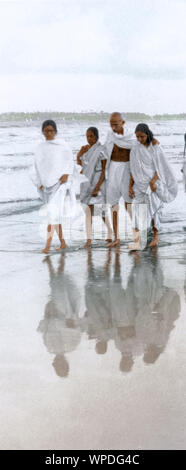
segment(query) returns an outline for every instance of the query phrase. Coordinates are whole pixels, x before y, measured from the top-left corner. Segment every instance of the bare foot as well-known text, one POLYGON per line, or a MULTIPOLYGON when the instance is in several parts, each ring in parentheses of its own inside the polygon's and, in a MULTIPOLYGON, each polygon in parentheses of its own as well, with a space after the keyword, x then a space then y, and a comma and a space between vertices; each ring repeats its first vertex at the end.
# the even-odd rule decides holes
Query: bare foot
POLYGON ((61 244, 57 249, 56 247, 56 251, 61 251, 63 249, 67 248, 67 245, 65 241, 63 239, 63 243, 62 241, 61 244))
POLYGON ((131 251, 135 251, 142 250, 142 248, 140 244, 140 241, 133 243, 129 245, 128 244, 128 249, 131 251))
POLYGON ((117 239, 115 240, 110 243, 108 243, 107 247, 110 248, 111 248, 120 244, 120 239, 117 239))
POLYGON ((112 238, 108 238, 105 240, 107 243, 111 243, 112 242, 112 238))
POLYGON ((158 245, 159 240, 158 237, 154 237, 154 238, 148 246, 152 248, 155 247, 159 246, 158 245))
POLYGON ((49 253, 49 249, 48 248, 44 248, 43 250, 42 248, 42 253, 48 254, 49 253))
POLYGON ((91 246, 92 240, 90 239, 88 239, 84 246, 84 248, 87 248, 91 246))

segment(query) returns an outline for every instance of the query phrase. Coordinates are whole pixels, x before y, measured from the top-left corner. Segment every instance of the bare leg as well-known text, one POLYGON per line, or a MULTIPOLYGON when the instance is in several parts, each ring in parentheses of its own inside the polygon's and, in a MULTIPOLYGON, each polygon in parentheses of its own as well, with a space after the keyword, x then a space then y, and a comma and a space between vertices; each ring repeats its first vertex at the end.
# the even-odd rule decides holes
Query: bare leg
POLYGON ((102 216, 102 219, 105 224, 107 228, 107 230, 108 232, 106 241, 107 243, 112 242, 112 236, 113 234, 109 219, 107 218, 109 217, 102 216))
POLYGON ((67 245, 63 237, 62 226, 60 223, 59 225, 55 225, 55 229, 58 235, 60 243, 60 246, 55 250, 58 251, 59 251, 67 247, 67 245))
POLYGON ((125 208, 129 215, 131 220, 132 220, 132 204, 130 203, 125 202, 125 208))
POLYGON ((55 227, 56 226, 55 225, 51 225, 51 224, 47 226, 47 239, 45 248, 42 251, 43 253, 48 254, 50 249, 51 244, 54 232, 55 227))
POLYGON ((86 210, 86 227, 87 241, 84 246, 84 248, 87 248, 91 246, 92 238, 92 223, 93 209, 93 205, 90 205, 86 210))
POLYGON ((149 245, 149 247, 153 248, 154 247, 158 246, 159 239, 158 232, 158 231, 154 225, 154 219, 152 222, 154 236, 153 239, 149 245))
POLYGON ((115 240, 107 245, 110 249, 111 248, 119 244, 120 243, 120 239, 118 237, 118 219, 119 205, 116 205, 112 207, 111 212, 112 210, 113 227, 115 240))
POLYGON ((139 230, 135 228, 134 231, 134 243, 133 243, 129 245, 128 246, 129 250, 132 251, 140 250, 142 249, 140 241, 140 232, 139 230))

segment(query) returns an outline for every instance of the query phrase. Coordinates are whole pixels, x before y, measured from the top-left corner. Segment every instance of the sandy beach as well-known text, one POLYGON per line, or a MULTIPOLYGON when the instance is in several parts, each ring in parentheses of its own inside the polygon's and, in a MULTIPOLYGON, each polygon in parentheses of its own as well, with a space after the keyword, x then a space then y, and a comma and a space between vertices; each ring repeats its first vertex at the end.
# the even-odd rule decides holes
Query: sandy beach
MULTIPOLYGON (((160 137, 174 167, 179 183, 179 193, 175 201, 168 206, 162 217, 162 227, 158 250, 147 249, 138 254, 129 254, 127 244, 131 236, 131 229, 123 236, 120 248, 108 251, 101 236, 99 219, 95 217, 94 228, 95 239, 91 251, 82 249, 85 235, 83 225, 73 228, 66 253, 55 254, 56 239, 50 256, 46 257, 40 253, 44 242, 42 235, 42 220, 38 198, 29 201, 31 191, 24 181, 23 174, 27 175, 27 170, 9 170, 1 181, 9 175, 11 196, 3 191, 4 203, 1 207, 0 235, 1 239, 0 291, 1 305, 0 325, 1 365, 0 413, 1 417, 0 445, 1 449, 147 449, 184 449, 186 444, 186 393, 185 340, 186 318, 186 224, 185 195, 181 181, 181 139, 168 147, 168 137, 160 137), (16 201, 15 189, 19 194, 16 201)), ((123 231, 127 223, 122 204, 120 221, 123 231)), ((31 162, 31 156, 21 157, 17 165, 23 165, 20 161, 31 162)), ((10 163, 11 156, 0 156, 10 163)), ((20 128, 16 133, 19 140, 21 133, 20 128)), ((27 141, 26 153, 29 146, 27 141)))

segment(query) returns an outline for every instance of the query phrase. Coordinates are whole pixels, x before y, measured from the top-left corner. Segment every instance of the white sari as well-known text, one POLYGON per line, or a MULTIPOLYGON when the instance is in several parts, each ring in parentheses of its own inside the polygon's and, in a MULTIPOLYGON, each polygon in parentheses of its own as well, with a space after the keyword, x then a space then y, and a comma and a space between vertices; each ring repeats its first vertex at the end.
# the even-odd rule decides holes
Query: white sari
MULTIPOLYGON (((177 182, 174 176, 171 168, 160 145, 152 145, 152 142, 148 148, 138 142, 137 141, 131 151, 130 158, 130 169, 134 182, 133 191, 134 189, 135 197, 133 200, 133 207, 137 204, 147 204, 147 225, 149 228, 153 219, 154 221, 154 225, 158 230, 160 226, 160 212, 163 207, 164 202, 168 203, 174 200, 176 197, 178 189, 177 182), (158 175, 158 179, 156 182, 156 191, 152 193, 149 184, 156 171, 158 175)), ((135 210, 135 227, 139 229, 139 220, 138 211, 135 210)))

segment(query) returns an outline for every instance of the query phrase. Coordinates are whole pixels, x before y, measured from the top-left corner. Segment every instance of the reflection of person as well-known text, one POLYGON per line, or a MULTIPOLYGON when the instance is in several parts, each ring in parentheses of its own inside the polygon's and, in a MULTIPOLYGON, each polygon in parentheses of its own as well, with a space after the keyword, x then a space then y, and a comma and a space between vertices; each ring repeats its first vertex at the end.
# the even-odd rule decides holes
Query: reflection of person
MULTIPOLYGON (((84 247, 88 247, 91 245, 92 225, 92 217, 94 213, 94 208, 97 204, 101 204, 102 208, 104 208, 106 201, 105 169, 106 163, 106 158, 103 152, 103 147, 99 141, 99 134, 98 129, 94 127, 87 128, 86 136, 88 144, 81 148, 77 155, 77 163, 82 166, 82 173, 86 176, 88 181, 81 183, 80 192, 80 199, 82 203, 88 205, 86 212, 86 221, 87 241, 84 247)), ((108 217, 102 212, 102 218, 107 227, 108 233, 108 239, 105 241, 112 241, 112 231, 108 217)))
POLYGON ((89 339, 96 339, 96 344, 95 349, 97 354, 105 354, 107 350, 107 345, 112 336, 112 321, 109 300, 109 288, 110 290, 109 272, 110 254, 108 251, 105 267, 96 269, 92 261, 92 255, 91 250, 88 250, 88 277, 85 289, 85 296, 86 308, 87 310, 83 322, 84 330, 87 332, 89 339))
POLYGON ((80 342, 81 338, 80 322, 79 318, 80 304, 80 298, 78 289, 71 276, 64 272, 65 255, 61 255, 59 266, 57 272, 54 271, 50 257, 45 258, 49 270, 51 291, 51 299, 46 305, 45 310, 44 319, 40 321, 38 331, 42 333, 45 346, 50 353, 55 354, 53 365, 58 376, 65 377, 69 374, 69 365, 65 355, 70 352, 76 349, 80 342))
POLYGON ((122 286, 122 282, 120 266, 120 248, 117 247, 115 255, 114 278, 113 276, 112 284, 109 291, 110 295, 110 303, 112 315, 115 347, 121 352, 120 368, 121 372, 131 372, 134 362, 134 357, 142 352, 136 337, 135 322, 137 312, 134 295, 133 294, 133 283, 130 275, 128 281, 127 287, 125 290, 122 286))
POLYGON ((47 232, 47 240, 45 248, 42 251, 47 254, 49 252, 54 232, 56 230, 60 241, 60 245, 58 249, 60 250, 66 247, 66 244, 63 235, 61 222, 65 198, 68 190, 70 194, 73 205, 75 204, 75 193, 72 188, 72 176, 74 168, 73 156, 72 153, 64 141, 59 141, 56 139, 57 131, 57 127, 55 122, 51 120, 43 121, 42 132, 45 138, 45 142, 42 142, 37 148, 34 162, 34 166, 31 177, 38 189, 40 197, 47 206, 48 223, 47 232))
POLYGON ((174 321, 178 318, 180 310, 180 300, 179 296, 175 290, 164 286, 164 280, 162 270, 158 258, 154 256, 150 257, 144 253, 136 256, 137 261, 132 270, 131 274, 131 278, 133 282, 133 287, 134 297, 137 309, 137 313, 135 323, 135 327, 137 339, 141 344, 143 349, 143 359, 146 364, 153 364, 158 358, 165 348, 171 331, 174 327, 174 321))
POLYGON ((163 202, 170 202, 175 199, 177 192, 177 183, 168 162, 160 145, 153 145, 153 133, 146 124, 141 123, 137 125, 135 131, 138 142, 132 147, 130 158, 130 176, 129 193, 133 200, 133 207, 135 210, 135 243, 129 245, 129 250, 139 250, 143 247, 140 242, 140 223, 138 211, 140 203, 147 206, 147 227, 150 228, 152 224, 153 234, 153 239, 149 246, 154 247, 158 245, 158 233, 160 226, 160 213, 163 206, 163 202))

